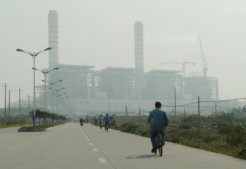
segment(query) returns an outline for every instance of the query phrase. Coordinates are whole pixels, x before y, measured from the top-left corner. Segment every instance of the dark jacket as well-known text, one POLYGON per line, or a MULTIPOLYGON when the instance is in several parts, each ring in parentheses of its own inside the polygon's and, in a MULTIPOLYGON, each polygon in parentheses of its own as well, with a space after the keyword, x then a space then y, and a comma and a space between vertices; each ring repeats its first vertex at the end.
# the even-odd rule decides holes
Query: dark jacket
POLYGON ((80 123, 83 123, 84 122, 83 118, 80 118, 80 123))
POLYGON ((163 111, 160 109, 154 109, 154 110, 150 112, 148 119, 148 121, 151 125, 151 128, 153 131, 160 130, 162 131, 165 130, 165 129, 168 124, 168 119, 165 111, 163 111))
POLYGON ((105 116, 104 119, 105 123, 109 123, 110 121, 110 117, 109 116, 105 116))

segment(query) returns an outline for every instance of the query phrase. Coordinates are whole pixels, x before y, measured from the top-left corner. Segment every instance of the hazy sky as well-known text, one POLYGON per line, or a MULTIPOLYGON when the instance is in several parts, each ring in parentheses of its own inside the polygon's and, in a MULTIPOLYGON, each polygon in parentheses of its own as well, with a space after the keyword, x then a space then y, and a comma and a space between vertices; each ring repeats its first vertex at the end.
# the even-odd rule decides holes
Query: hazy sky
MULTIPOLYGON (((128 67, 133 67, 134 63, 133 38, 133 25, 135 21, 142 21, 144 25, 145 67, 146 72, 152 69, 162 68, 160 62, 178 62, 189 61, 196 62, 196 66, 187 66, 188 73, 195 72, 201 72, 202 68, 202 62, 197 37, 201 37, 203 41, 205 54, 208 64, 208 76, 218 77, 219 81, 220 98, 229 98, 242 97, 246 96, 246 80, 244 76, 246 69, 246 0, 0 0, 1 4, 0 9, 0 60, 0 84, 2 87, 6 81, 9 86, 16 101, 18 93, 17 90, 20 86, 23 91, 23 97, 27 97, 28 94, 32 95, 32 60, 30 56, 15 52, 15 48, 20 48, 33 51, 48 47, 48 37, 47 33, 48 25, 48 14, 49 10, 57 10, 59 17, 59 41, 60 63, 69 64, 83 64, 94 65, 96 69, 101 69, 107 66, 128 67)), ((45 53, 37 57, 37 67, 41 69, 48 66, 48 54, 45 53)), ((4 88, 0 88, 0 106, 3 106, 3 100, 4 88)), ((40 85, 43 76, 38 72, 36 82, 40 85)), ((173 68, 181 71, 181 66, 166 66, 166 68, 173 68)))

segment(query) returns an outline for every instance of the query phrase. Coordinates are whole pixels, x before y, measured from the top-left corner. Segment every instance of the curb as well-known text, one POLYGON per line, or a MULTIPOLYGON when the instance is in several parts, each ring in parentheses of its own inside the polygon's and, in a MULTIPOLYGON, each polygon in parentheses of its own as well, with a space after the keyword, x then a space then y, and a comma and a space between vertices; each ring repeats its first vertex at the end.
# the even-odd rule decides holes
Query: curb
POLYGON ((64 124, 61 124, 47 128, 33 128, 35 129, 26 127, 21 127, 16 131, 21 132, 43 132, 52 130, 57 128, 61 126, 61 125, 65 125, 64 124))
POLYGON ((45 129, 45 131, 50 131, 62 126, 63 125, 65 124, 61 124, 56 126, 50 127, 45 129))

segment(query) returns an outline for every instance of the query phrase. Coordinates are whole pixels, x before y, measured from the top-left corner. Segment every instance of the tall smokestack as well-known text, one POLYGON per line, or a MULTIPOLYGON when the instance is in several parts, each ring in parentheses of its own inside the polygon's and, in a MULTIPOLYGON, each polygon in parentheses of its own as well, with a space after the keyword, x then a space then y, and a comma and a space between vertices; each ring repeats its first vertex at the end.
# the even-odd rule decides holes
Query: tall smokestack
POLYGON ((48 31, 49 47, 52 47, 52 50, 49 51, 49 68, 51 68, 55 67, 58 63, 58 55, 59 57, 58 48, 58 15, 56 11, 49 11, 48 18, 48 31))
POLYGON ((136 98, 140 99, 142 98, 143 88, 143 84, 144 66, 144 53, 143 36, 143 26, 142 22, 138 21, 134 23, 134 33, 135 57, 135 61, 136 79, 136 87, 135 85, 136 98))
POLYGON ((143 74, 144 72, 144 53, 143 36, 143 26, 142 22, 138 21, 136 22, 135 23, 134 28, 134 32, 135 48, 135 68, 138 73, 143 74))

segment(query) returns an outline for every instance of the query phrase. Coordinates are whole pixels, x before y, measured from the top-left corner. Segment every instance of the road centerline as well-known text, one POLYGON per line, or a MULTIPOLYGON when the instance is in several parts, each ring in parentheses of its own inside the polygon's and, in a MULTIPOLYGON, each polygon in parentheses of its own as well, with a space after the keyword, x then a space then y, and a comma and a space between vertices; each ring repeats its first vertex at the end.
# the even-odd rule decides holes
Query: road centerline
POLYGON ((107 161, 105 160, 106 159, 101 157, 97 159, 100 161, 98 162, 103 163, 107 163, 107 161))

